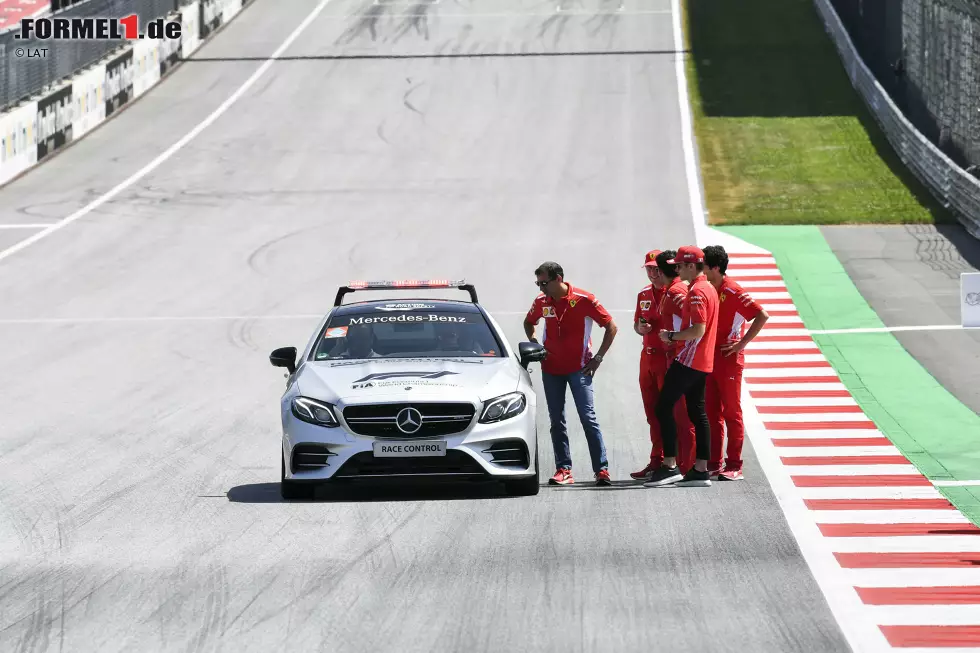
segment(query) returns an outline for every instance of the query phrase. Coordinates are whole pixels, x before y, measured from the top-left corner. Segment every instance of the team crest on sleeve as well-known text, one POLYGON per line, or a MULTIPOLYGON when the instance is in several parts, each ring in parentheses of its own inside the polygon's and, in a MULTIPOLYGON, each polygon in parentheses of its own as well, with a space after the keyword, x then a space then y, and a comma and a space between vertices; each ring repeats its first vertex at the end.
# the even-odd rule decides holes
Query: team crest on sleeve
POLYGON ((719 299, 720 302, 724 302, 728 296, 727 293, 722 293, 719 299))

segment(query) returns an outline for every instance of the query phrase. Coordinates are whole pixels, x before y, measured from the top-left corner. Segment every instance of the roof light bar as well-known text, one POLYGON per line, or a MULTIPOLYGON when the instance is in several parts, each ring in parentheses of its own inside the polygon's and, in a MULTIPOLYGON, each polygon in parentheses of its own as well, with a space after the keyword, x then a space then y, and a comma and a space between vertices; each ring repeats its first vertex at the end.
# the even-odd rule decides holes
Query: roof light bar
POLYGON ((411 280, 377 280, 373 281, 355 280, 340 288, 336 296, 334 306, 340 306, 343 298, 346 294, 359 290, 412 289, 443 288, 454 288, 467 291, 470 295, 472 303, 478 303, 475 287, 471 284, 467 284, 464 279, 455 280, 443 279, 411 280))

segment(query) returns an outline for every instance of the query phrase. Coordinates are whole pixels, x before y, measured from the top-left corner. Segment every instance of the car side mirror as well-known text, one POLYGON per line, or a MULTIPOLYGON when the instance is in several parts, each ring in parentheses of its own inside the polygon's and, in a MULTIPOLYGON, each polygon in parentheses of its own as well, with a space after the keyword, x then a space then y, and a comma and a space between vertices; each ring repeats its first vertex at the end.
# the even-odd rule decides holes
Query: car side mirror
POLYGON ((531 362, 538 362, 544 359, 547 355, 547 350, 541 344, 533 342, 520 342, 518 349, 521 365, 526 369, 531 362))
POLYGON ((270 355, 270 361, 273 366, 287 368, 290 374, 296 373, 296 361, 297 351, 296 347, 284 347, 274 350, 270 355))

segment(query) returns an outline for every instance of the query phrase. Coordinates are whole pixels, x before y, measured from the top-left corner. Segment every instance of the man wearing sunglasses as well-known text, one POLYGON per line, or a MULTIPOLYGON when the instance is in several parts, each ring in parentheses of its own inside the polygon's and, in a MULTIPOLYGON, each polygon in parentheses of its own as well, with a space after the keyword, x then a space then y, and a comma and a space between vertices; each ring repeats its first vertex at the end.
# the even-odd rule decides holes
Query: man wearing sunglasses
POLYGON ((566 386, 570 387, 575 405, 587 439, 597 485, 611 485, 605 446, 594 408, 593 377, 616 336, 617 327, 611 315, 591 293, 565 282, 562 266, 554 262, 545 262, 535 270, 536 284, 542 292, 535 299, 524 321, 525 332, 528 339, 536 343, 535 325, 543 319, 542 344, 548 353, 541 366, 543 385, 551 422, 551 432, 557 471, 548 483, 565 486, 574 483, 570 449, 565 418, 566 386), (594 323, 604 328, 604 335, 598 351, 594 356, 591 351, 591 331, 594 323))

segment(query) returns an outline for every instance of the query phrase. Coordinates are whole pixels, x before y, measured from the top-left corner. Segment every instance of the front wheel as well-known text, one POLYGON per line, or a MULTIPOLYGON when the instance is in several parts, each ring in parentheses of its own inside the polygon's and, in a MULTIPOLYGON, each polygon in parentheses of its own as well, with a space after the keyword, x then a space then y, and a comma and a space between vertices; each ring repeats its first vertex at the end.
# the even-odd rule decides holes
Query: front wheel
POLYGON ((531 496, 536 495, 540 492, 539 475, 539 459, 536 452, 535 458, 534 475, 527 478, 508 481, 505 481, 505 486, 508 494, 514 496, 531 496))
POLYGON ((285 479, 285 463, 284 458, 281 458, 281 482, 280 489, 281 497, 285 500, 310 499, 314 498, 315 492, 315 486, 311 484, 293 482, 285 479))

